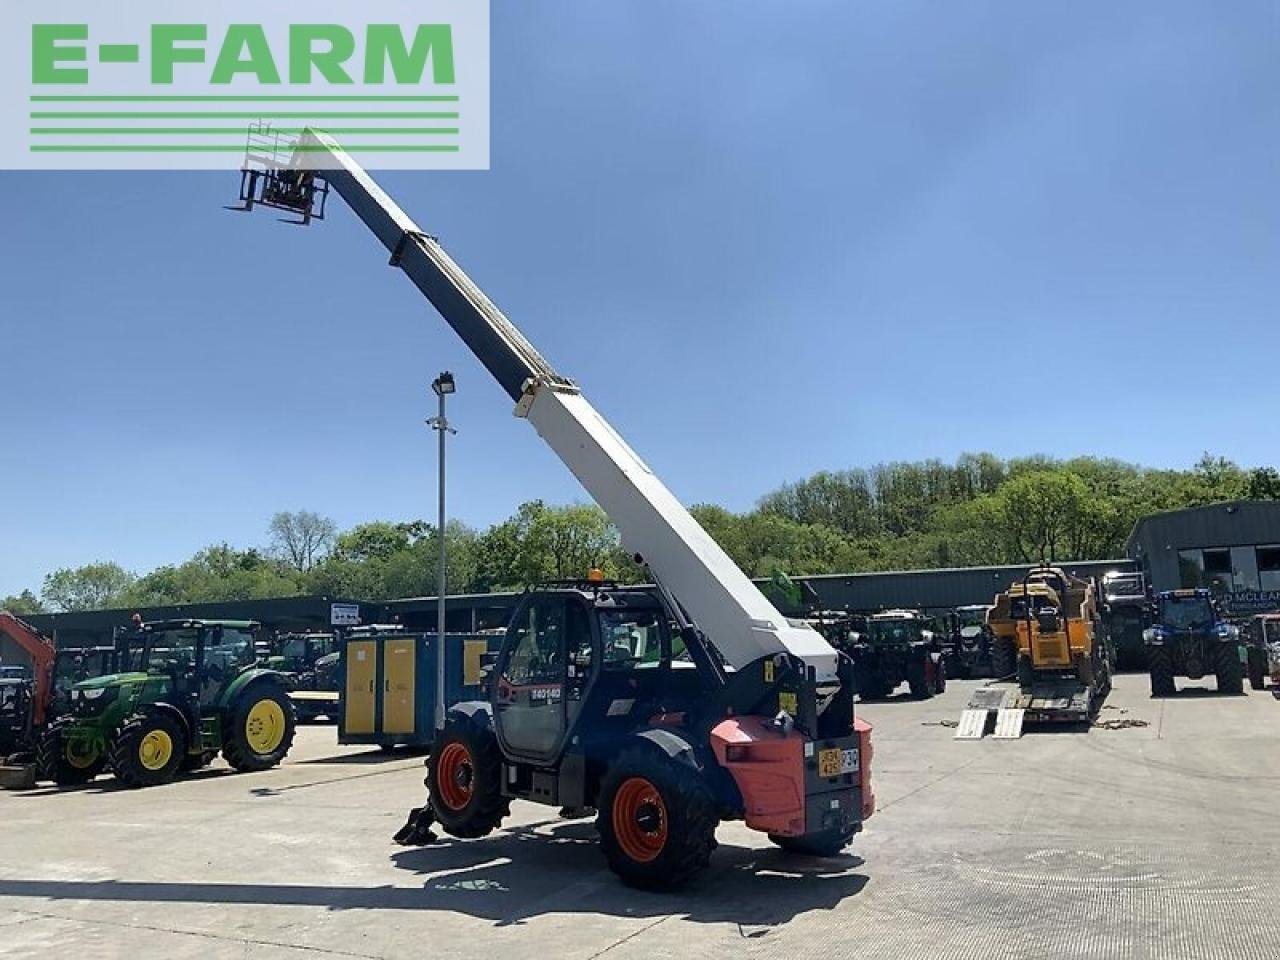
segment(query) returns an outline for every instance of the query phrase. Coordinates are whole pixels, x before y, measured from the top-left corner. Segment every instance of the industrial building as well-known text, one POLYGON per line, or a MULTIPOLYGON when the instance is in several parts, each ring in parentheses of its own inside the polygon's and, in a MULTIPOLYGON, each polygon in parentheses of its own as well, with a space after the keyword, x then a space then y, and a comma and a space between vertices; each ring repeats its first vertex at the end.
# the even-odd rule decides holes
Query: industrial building
POLYGON ((1138 520, 1125 548, 1156 591, 1180 588, 1208 587, 1220 596, 1229 614, 1239 615, 1280 609, 1280 501, 1234 501, 1159 513, 1138 520))

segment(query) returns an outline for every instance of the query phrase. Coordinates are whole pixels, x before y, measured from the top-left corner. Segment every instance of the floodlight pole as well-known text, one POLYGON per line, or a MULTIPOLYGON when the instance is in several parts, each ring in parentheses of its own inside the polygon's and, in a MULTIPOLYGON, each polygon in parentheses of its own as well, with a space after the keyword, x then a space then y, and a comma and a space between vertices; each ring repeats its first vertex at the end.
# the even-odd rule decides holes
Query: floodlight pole
POLYGON ((438 732, 444 728, 446 712, 446 696, 445 605, 447 592, 445 527, 446 523, 446 434, 457 432, 449 426, 446 414, 446 396, 456 391, 454 376, 448 371, 444 371, 430 384, 438 399, 438 414, 427 421, 428 425, 438 433, 438 516, 437 535, 438 549, 437 582, 436 692, 435 715, 435 728, 438 732))

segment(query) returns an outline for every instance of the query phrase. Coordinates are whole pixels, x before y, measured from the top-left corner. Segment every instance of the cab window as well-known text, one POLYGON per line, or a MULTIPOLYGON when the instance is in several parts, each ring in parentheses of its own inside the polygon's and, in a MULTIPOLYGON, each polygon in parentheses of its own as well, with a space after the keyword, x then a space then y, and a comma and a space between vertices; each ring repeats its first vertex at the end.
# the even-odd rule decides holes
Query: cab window
POLYGON ((662 639, 658 614, 653 611, 610 611, 600 613, 601 639, 603 649, 602 668, 606 670, 621 670, 644 666, 655 666, 663 660, 662 639))
POLYGON ((512 625, 514 634, 511 652, 504 670, 504 677, 511 685, 520 686, 555 683, 560 681, 563 672, 560 653, 561 643, 566 627, 566 605, 560 598, 546 598, 531 602, 523 612, 519 622, 512 625))

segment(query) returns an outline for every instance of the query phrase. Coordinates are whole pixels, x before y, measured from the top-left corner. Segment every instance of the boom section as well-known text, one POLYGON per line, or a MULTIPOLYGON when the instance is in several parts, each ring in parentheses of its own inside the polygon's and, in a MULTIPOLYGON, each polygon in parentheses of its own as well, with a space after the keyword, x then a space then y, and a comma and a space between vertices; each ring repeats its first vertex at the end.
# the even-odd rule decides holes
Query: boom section
POLYGON ((835 682, 838 654, 815 629, 791 624, 746 576, 568 378, 561 377, 445 251, 411 219, 331 137, 312 130, 301 141, 309 148, 296 154, 294 166, 308 168, 327 181, 391 254, 391 264, 404 271, 516 403, 515 415, 526 418, 616 525, 625 548, 643 559, 655 576, 670 588, 700 630, 733 668, 741 668, 766 656, 790 655, 814 670, 819 683, 835 682))

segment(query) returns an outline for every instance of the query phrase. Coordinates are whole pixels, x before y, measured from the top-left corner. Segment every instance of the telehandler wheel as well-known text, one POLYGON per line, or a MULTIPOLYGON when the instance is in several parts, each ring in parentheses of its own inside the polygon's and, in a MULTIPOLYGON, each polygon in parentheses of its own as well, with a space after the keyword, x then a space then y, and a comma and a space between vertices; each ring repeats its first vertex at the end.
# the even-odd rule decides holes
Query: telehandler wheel
POLYGON ((608 770, 601 785, 596 826, 609 867, 626 884, 640 888, 668 890, 682 884, 706 867, 716 845, 715 832, 719 817, 710 791, 698 771, 647 746, 624 750, 608 770))
POLYGON ((75 747, 73 742, 65 741, 62 734, 64 729, 72 721, 56 721, 44 730, 38 742, 36 760, 37 776, 41 779, 50 780, 59 786, 71 786, 87 783, 103 771, 107 759, 96 751, 86 752, 75 747))
POLYGON ((1267 657, 1263 651, 1250 647, 1248 651, 1248 675, 1250 687, 1255 690, 1265 690, 1267 671, 1267 657))
POLYGON ((1157 697, 1173 696, 1176 692, 1172 661, 1169 651, 1161 647, 1152 647, 1147 650, 1147 660, 1151 686, 1151 697, 1157 697))
POLYGON ((1244 691, 1243 687, 1245 668, 1240 659, 1238 645, 1225 643, 1219 645, 1216 655, 1216 676, 1218 693, 1229 695, 1241 695, 1244 691))
POLYGON ((448 723, 435 739, 428 761, 428 793, 432 811, 443 829, 452 836, 463 838, 482 838, 498 827, 509 812, 509 800, 502 796, 501 781, 502 755, 494 735, 465 723, 448 723))
POLYGON ((849 845, 853 838, 854 831, 827 830, 799 837, 785 837, 769 833, 769 840, 787 853, 815 857, 830 857, 838 855, 849 845))
POLYGON ((1005 679, 1014 675, 1017 667, 1017 652, 1015 640, 1007 637, 998 637, 993 641, 991 649, 992 671, 995 679, 1005 679))
POLYGON ((257 683, 244 691, 230 711, 230 720, 223 728, 222 755, 234 769, 243 772, 261 771, 278 765, 288 753, 296 733, 296 718, 292 702, 284 691, 275 684, 257 683))
POLYGON ((178 720, 167 713, 155 713, 131 718, 124 723, 111 742, 109 750, 110 764, 115 777, 125 786, 133 788, 159 785, 171 782, 176 776, 186 750, 186 733, 178 720))

